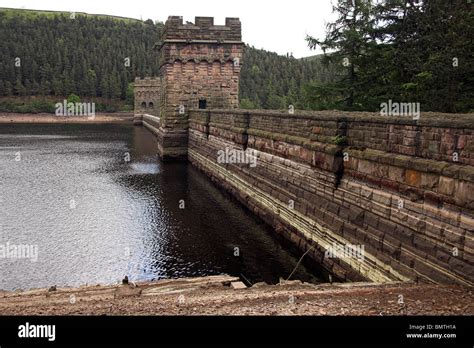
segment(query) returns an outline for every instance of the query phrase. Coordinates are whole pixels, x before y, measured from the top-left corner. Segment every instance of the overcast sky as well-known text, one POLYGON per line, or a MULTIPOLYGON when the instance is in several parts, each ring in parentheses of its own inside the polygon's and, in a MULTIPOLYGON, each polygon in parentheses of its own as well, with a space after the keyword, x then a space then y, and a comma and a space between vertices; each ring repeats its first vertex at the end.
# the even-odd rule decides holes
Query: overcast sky
POLYGON ((206 0, 108 0, 104 1, 94 0, 66 1, 52 0, 0 0, 0 7, 5 7, 91 13, 92 14, 105 14, 136 18, 164 21, 170 15, 183 16, 184 20, 194 22, 194 16, 210 16, 215 18, 215 24, 224 24, 225 17, 238 17, 242 20, 243 39, 247 44, 282 54, 291 53, 298 58, 313 55, 320 52, 311 51, 307 46, 305 39, 306 34, 322 38, 325 32, 325 23, 334 18, 331 12, 331 0, 240 0, 236 1, 206 0))

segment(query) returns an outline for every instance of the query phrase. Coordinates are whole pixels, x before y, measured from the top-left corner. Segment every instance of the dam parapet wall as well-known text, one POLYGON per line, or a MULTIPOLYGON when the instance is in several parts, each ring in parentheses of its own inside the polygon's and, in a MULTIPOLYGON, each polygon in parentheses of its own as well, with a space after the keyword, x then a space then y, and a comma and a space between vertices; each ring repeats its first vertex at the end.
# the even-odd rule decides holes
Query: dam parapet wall
POLYGON ((364 279, 374 281, 412 280, 425 282, 473 284, 474 178, 474 115, 422 114, 418 120, 401 117, 385 117, 378 114, 335 111, 294 113, 266 110, 213 109, 209 110, 189 110, 188 159, 212 179, 303 251, 310 250, 308 255, 322 266, 323 270, 341 280, 354 281, 364 279), (363 251, 363 257, 340 253, 356 247, 363 251))

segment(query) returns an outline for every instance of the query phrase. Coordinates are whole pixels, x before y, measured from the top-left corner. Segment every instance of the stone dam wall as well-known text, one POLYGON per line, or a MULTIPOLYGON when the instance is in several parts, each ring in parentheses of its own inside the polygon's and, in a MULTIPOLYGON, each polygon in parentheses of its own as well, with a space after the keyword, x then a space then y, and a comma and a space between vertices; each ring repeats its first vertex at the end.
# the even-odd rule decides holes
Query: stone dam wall
POLYGON ((341 280, 400 281, 412 280, 439 283, 458 283, 472 286, 474 279, 473 254, 474 204, 474 115, 423 114, 419 120, 407 118, 383 117, 379 114, 334 112, 288 113, 264 110, 247 111, 238 109, 239 82, 244 46, 241 33, 241 21, 237 18, 226 18, 225 25, 215 25, 213 17, 195 17, 195 23, 184 22, 182 17, 172 16, 167 19, 159 45, 160 72, 157 78, 136 79, 135 84, 135 124, 142 124, 158 137, 158 152, 163 159, 187 159, 264 220, 278 233, 290 240, 322 267, 324 272, 341 280), (334 257, 348 246, 364 247, 363 257, 334 257), (243 160, 255 158, 256 163, 235 163, 231 156, 244 153, 243 160), (220 161, 220 154, 230 152, 231 157, 220 161))
MULTIPOLYGON (((378 282, 393 281, 415 281, 437 283, 457 283, 472 286, 474 278, 473 256, 474 206, 474 119, 472 115, 450 115, 422 114, 419 120, 401 117, 383 117, 368 113, 320 112, 297 112, 293 114, 264 110, 187 110, 188 123, 188 160, 270 225, 280 234, 291 241, 321 266, 323 270, 339 280, 352 281, 366 280, 378 282), (255 166, 244 163, 219 163, 219 152, 228 149, 243 151, 256 157, 255 166), (355 245, 364 246, 364 258, 330 258, 326 252, 336 246, 355 245)), ((160 124, 160 118, 144 115, 142 123, 157 134, 160 124)))

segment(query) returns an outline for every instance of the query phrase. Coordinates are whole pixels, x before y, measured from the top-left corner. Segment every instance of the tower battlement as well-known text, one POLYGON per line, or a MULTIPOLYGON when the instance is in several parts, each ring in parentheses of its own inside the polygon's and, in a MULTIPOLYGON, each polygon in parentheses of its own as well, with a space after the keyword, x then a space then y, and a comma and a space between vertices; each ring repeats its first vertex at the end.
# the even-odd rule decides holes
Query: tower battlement
POLYGON ((166 22, 160 45, 160 68, 178 61, 184 62, 193 61, 197 62, 206 61, 210 63, 218 61, 224 64, 228 61, 241 63, 243 54, 243 45, 241 34, 241 21, 237 18, 226 18, 226 25, 214 25, 214 17, 195 17, 195 23, 183 23, 183 17, 170 16, 166 22))
POLYGON ((168 40, 190 42, 208 42, 212 43, 225 42, 231 42, 238 43, 242 41, 241 30, 241 21, 237 18, 226 18, 225 25, 214 25, 214 17, 195 17, 195 23, 183 22, 183 18, 178 16, 170 16, 166 22, 162 38, 164 44, 168 40))

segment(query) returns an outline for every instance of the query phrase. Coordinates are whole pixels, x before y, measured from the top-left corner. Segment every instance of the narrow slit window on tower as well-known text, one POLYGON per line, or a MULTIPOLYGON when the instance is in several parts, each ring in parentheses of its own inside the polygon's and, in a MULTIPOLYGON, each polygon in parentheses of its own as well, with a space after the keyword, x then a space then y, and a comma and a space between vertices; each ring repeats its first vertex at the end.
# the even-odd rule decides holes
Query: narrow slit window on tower
POLYGON ((206 109, 207 107, 207 103, 206 99, 201 99, 203 98, 199 99, 199 109, 206 109))
POLYGON ((151 101, 148 105, 149 108, 153 109, 154 107, 153 101, 152 103, 151 101))
POLYGON ((146 108, 146 102, 142 102, 141 105, 142 108, 146 108))

